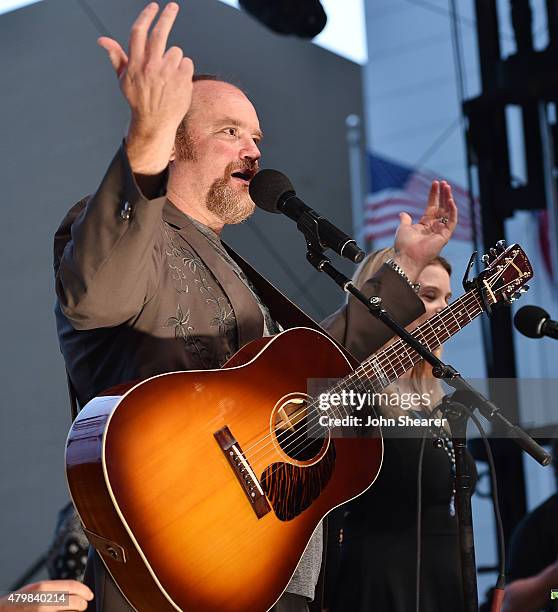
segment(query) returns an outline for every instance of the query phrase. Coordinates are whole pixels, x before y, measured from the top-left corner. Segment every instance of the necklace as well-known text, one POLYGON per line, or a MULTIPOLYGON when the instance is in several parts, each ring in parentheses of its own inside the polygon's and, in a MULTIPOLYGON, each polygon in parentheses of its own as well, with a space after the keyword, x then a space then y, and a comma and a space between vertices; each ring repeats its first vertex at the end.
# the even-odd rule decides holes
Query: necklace
MULTIPOLYGON (((441 449, 443 448, 450 461, 450 466, 452 482, 452 491, 449 504, 449 515, 453 518, 456 514, 455 500, 456 492, 455 484, 456 470, 456 462, 455 453, 452 440, 451 440, 443 426, 438 429, 434 429, 431 425, 427 428, 434 438, 434 443, 435 447, 441 449)), ((424 416, 424 413, 413 411, 420 418, 424 416)))
POLYGON ((451 467, 452 487, 452 492, 449 504, 449 513, 453 518, 456 514, 455 501, 456 490, 455 486, 456 468, 455 450, 454 449, 452 440, 451 440, 443 427, 442 426, 437 434, 433 431, 430 432, 436 436, 435 444, 437 448, 443 448, 449 458, 451 467))

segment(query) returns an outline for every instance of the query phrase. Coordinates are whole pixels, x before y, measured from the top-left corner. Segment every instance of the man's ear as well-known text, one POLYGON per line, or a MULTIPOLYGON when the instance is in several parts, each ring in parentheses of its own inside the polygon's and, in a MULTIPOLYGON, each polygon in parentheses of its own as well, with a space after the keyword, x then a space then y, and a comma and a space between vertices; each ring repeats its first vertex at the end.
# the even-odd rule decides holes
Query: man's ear
POLYGON ((170 163, 174 162, 176 158, 176 155, 175 146, 173 146, 171 154, 169 160, 170 163))

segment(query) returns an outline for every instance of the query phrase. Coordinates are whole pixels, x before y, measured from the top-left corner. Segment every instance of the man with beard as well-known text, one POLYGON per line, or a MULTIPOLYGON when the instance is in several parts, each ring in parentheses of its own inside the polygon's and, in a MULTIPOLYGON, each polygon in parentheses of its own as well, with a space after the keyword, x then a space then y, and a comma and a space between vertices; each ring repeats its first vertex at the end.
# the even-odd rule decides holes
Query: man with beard
MULTIPOLYGON (((108 53, 132 113, 127 134, 96 193, 71 208, 55 236, 56 312, 59 339, 71 381, 81 406, 103 390, 123 382, 147 378, 160 373, 181 370, 219 368, 246 342, 278 332, 278 315, 262 302, 254 285, 262 286, 261 278, 225 248, 218 237, 224 225, 243 222, 255 209, 248 192, 249 182, 258 170, 260 127, 255 109, 241 89, 213 77, 193 77, 193 63, 176 47, 164 49, 179 7, 174 2, 167 5, 151 30, 158 8, 153 2, 141 12, 131 30, 128 56, 115 40, 103 37, 98 42, 108 53)), ((402 222, 397 260, 393 267, 385 266, 370 285, 370 293, 380 294, 397 319, 406 325, 422 313, 422 307, 410 283, 447 242, 456 223, 456 211, 448 185, 434 184, 426 214, 415 226, 407 215, 402 222)), ((292 580, 274 610, 284 612, 306 611, 307 601, 312 599, 321 562, 322 532, 319 528, 310 542, 292 580)), ((97 610, 123 611, 131 609, 95 555, 91 555, 86 580, 94 585, 97 610)), ((387 340, 390 332, 379 323, 367 320, 352 328, 373 336, 377 347, 387 340)), ((351 317, 356 304, 351 304, 344 316, 351 317)))

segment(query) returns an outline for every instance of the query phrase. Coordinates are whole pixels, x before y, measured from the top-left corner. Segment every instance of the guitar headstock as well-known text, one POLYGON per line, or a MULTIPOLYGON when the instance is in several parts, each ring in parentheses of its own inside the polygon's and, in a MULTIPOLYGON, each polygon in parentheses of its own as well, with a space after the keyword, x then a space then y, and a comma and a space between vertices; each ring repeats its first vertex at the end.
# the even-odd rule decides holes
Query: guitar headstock
POLYGON ((527 282, 533 277, 532 267, 524 251, 517 243, 506 247, 506 242, 502 240, 497 243, 495 248, 491 248, 489 252, 481 258, 486 267, 479 275, 474 283, 481 291, 486 304, 488 306, 501 302, 509 303, 517 299, 528 290, 527 282))

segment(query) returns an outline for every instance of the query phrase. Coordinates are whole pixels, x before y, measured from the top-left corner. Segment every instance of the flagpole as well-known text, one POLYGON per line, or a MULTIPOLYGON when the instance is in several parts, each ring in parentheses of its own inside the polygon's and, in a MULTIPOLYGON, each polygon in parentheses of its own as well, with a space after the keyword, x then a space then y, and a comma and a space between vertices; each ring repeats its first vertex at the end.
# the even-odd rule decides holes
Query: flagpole
POLYGON ((361 129, 362 123, 360 118, 357 114, 352 114, 347 116, 345 123, 349 162, 353 236, 358 244, 368 252, 369 246, 364 239, 364 203, 365 185, 363 168, 364 162, 362 152, 362 138, 361 129))

